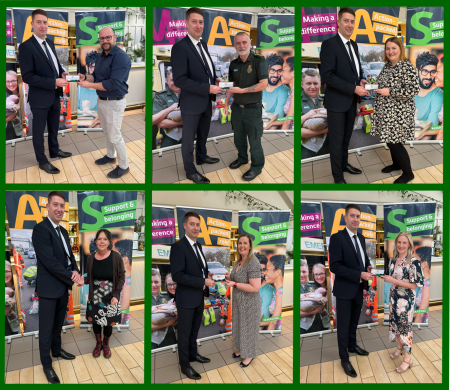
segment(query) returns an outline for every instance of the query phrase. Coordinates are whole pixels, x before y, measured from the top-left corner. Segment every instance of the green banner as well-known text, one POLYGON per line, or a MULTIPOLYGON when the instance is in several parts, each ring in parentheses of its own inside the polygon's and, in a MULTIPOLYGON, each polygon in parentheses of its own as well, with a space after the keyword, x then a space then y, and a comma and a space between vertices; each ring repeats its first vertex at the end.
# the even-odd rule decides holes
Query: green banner
POLYGON ((97 32, 100 32, 101 29, 105 27, 109 27, 113 29, 113 30, 117 30, 124 29, 125 27, 125 21, 119 21, 115 22, 98 25, 96 25, 95 28, 97 32))
POLYGON ((106 215, 106 214, 115 213, 119 211, 135 210, 136 208, 136 201, 132 200, 133 201, 129 201, 115 204, 111 205, 103 206, 101 208, 102 213, 106 215))
POLYGON ((434 221, 435 219, 435 213, 428 213, 430 214, 426 214, 413 217, 405 218, 405 220, 404 220, 406 225, 413 225, 422 222, 427 222, 434 221))
POLYGON ((281 222, 283 223, 278 223, 274 224, 261 226, 259 227, 259 231, 263 233, 271 232, 279 230, 283 230, 288 229, 289 225, 289 223, 287 222, 281 222))

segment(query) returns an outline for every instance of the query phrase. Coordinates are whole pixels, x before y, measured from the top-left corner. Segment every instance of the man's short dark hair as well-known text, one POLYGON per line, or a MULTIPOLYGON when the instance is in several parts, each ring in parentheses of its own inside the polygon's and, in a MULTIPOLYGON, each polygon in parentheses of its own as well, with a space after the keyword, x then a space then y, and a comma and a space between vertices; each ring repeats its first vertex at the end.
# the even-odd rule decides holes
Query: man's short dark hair
POLYGON ((58 191, 53 191, 49 193, 47 199, 48 197, 48 203, 50 203, 52 197, 57 196, 61 198, 65 201, 66 201, 65 197, 63 193, 64 192, 58 191))
POLYGON ((85 59, 87 67, 88 66, 92 66, 92 64, 94 64, 98 56, 98 53, 95 51, 91 51, 91 52, 87 54, 85 59))
POLYGON ((360 213, 361 211, 360 207, 356 204, 348 204, 345 208, 345 214, 346 216, 348 214, 348 210, 351 209, 355 209, 359 211, 360 213))
POLYGON ((184 219, 184 223, 188 223, 187 222, 189 218, 190 217, 194 217, 200 220, 201 220, 201 219, 198 213, 194 212, 189 212, 185 214, 184 219))
POLYGON ((42 15, 48 18, 48 16, 46 12, 47 11, 45 11, 41 9, 37 9, 33 11, 31 15, 33 23, 34 21, 35 15, 42 15))
POLYGON ((278 65, 283 66, 284 62, 284 59, 280 56, 276 55, 278 54, 272 53, 274 54, 269 55, 266 59, 268 66, 269 69, 270 67, 278 65))
POLYGON ((200 14, 204 19, 204 15, 203 12, 200 8, 196 7, 191 7, 193 8, 189 8, 186 12, 186 20, 189 20, 190 18, 190 14, 194 13, 196 14, 200 14))
POLYGON ((418 56, 416 60, 416 68, 419 70, 426 66, 431 65, 433 65, 437 67, 437 65, 439 61, 438 59, 435 55, 428 52, 424 52, 418 56))
POLYGON ((338 20, 341 20, 343 14, 345 13, 349 13, 353 15, 356 19, 356 15, 353 9, 348 7, 343 7, 342 9, 341 7, 338 13, 338 20))

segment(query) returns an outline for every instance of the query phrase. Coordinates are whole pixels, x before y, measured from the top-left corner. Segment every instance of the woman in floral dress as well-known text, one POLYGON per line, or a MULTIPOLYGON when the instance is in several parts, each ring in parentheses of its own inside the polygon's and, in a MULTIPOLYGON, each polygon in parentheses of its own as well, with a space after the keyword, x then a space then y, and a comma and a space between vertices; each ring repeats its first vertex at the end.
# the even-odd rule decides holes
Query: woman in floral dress
POLYGON ((397 349, 394 353, 390 354, 391 359, 395 360, 402 354, 404 357, 402 364, 396 368, 397 372, 401 373, 412 367, 413 363, 411 356, 412 340, 413 336, 412 327, 416 295, 414 290, 418 287, 423 287, 423 276, 420 261, 413 256, 413 241, 410 232, 400 232, 395 240, 394 253, 394 257, 390 260, 389 269, 389 274, 381 277, 387 283, 391 283, 391 289, 389 297, 390 306, 389 309, 389 342, 397 341, 397 349))
POLYGON ((415 139, 415 122, 414 118, 416 107, 414 98, 419 92, 419 84, 417 72, 413 65, 407 60, 404 47, 401 40, 396 37, 391 37, 385 41, 385 65, 378 77, 378 87, 376 91, 373 122, 370 134, 374 136, 379 135, 381 141, 386 143, 391 152, 392 164, 382 168, 382 173, 389 173, 400 169, 404 173, 393 182, 395 183, 407 183, 414 179, 409 155, 402 143, 415 139))

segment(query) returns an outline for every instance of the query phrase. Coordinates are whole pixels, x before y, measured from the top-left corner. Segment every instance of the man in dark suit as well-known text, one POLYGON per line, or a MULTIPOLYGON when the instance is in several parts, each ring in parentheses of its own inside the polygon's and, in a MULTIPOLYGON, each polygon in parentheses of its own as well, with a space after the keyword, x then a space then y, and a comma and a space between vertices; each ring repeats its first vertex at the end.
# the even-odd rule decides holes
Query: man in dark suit
POLYGON ((56 174, 61 171, 50 163, 44 152, 44 133, 46 124, 48 129, 48 136, 49 154, 51 158, 59 157, 64 158, 69 157, 73 154, 60 150, 57 137, 58 133, 60 113, 60 96, 63 96, 63 88, 69 84, 65 79, 68 74, 62 67, 58 59, 53 41, 45 37, 48 29, 48 20, 47 13, 41 9, 33 10, 31 24, 35 34, 19 46, 19 62, 23 82, 29 84, 29 102, 33 117, 33 145, 39 168, 50 174, 56 174))
POLYGON ((350 39, 355 26, 355 12, 350 8, 341 8, 338 14, 338 34, 322 43, 320 52, 321 66, 321 79, 326 85, 324 105, 327 110, 330 157, 332 172, 335 183, 346 183, 344 178, 343 171, 353 174, 361 174, 362 171, 348 164, 348 149, 356 115, 356 108, 359 97, 370 94, 363 86, 368 83, 364 78, 363 72, 359 58, 358 48, 356 43, 350 39))
POLYGON ((363 289, 368 289, 368 281, 373 279, 371 272, 372 267, 367 255, 364 236, 357 232, 360 222, 361 211, 359 206, 355 204, 348 204, 345 209, 345 216, 346 228, 330 236, 329 255, 330 271, 336 275, 332 294, 336 297, 336 308, 339 354, 342 366, 346 374, 355 378, 357 375, 349 360, 349 351, 365 357, 369 353, 356 345, 356 332, 363 302, 363 289))
POLYGON ((200 380, 201 376, 190 366, 190 362, 209 363, 210 359, 199 355, 197 349, 197 338, 204 308, 205 289, 209 293, 209 287, 214 287, 215 283, 212 279, 213 274, 208 271, 208 267, 201 246, 196 240, 200 230, 200 216, 194 212, 185 213, 184 222, 185 236, 171 246, 170 261, 172 280, 177 283, 175 298, 178 316, 178 349, 181 372, 191 379, 200 380))
POLYGON ((215 67, 208 51, 207 44, 200 39, 203 31, 204 22, 203 11, 199 8, 194 7, 187 10, 186 15, 186 25, 189 33, 172 47, 171 62, 173 73, 173 78, 175 86, 181 89, 179 104, 183 123, 182 146, 182 156, 187 179, 191 180, 195 183, 210 183, 209 179, 199 173, 194 165, 193 150, 193 145, 196 135, 196 165, 219 163, 220 159, 207 156, 206 143, 209 131, 212 113, 212 101, 216 100, 216 94, 221 92, 221 88, 218 86, 220 79, 216 77, 215 67))
POLYGON ((36 289, 39 300, 39 347, 41 363, 48 381, 55 384, 60 383, 59 379, 52 366, 52 359, 50 355, 50 349, 52 352, 52 356, 70 360, 75 359, 75 356, 61 349, 61 332, 65 317, 68 300, 68 291, 75 282, 80 286, 84 284, 84 280, 80 275, 70 244, 69 236, 67 230, 60 226, 60 222, 65 212, 65 198, 63 192, 53 191, 48 196, 47 207, 48 217, 34 227, 32 235, 32 240, 36 255, 37 263, 37 274, 36 289))

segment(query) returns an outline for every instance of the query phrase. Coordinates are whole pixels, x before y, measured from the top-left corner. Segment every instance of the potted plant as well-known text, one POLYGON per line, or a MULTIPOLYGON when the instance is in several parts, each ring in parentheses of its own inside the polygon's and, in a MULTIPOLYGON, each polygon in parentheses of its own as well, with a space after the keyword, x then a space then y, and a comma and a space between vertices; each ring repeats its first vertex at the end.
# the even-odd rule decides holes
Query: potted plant
POLYGON ((142 57, 144 54, 144 49, 142 48, 138 48, 133 51, 136 58, 135 59, 136 62, 142 62, 142 57))

